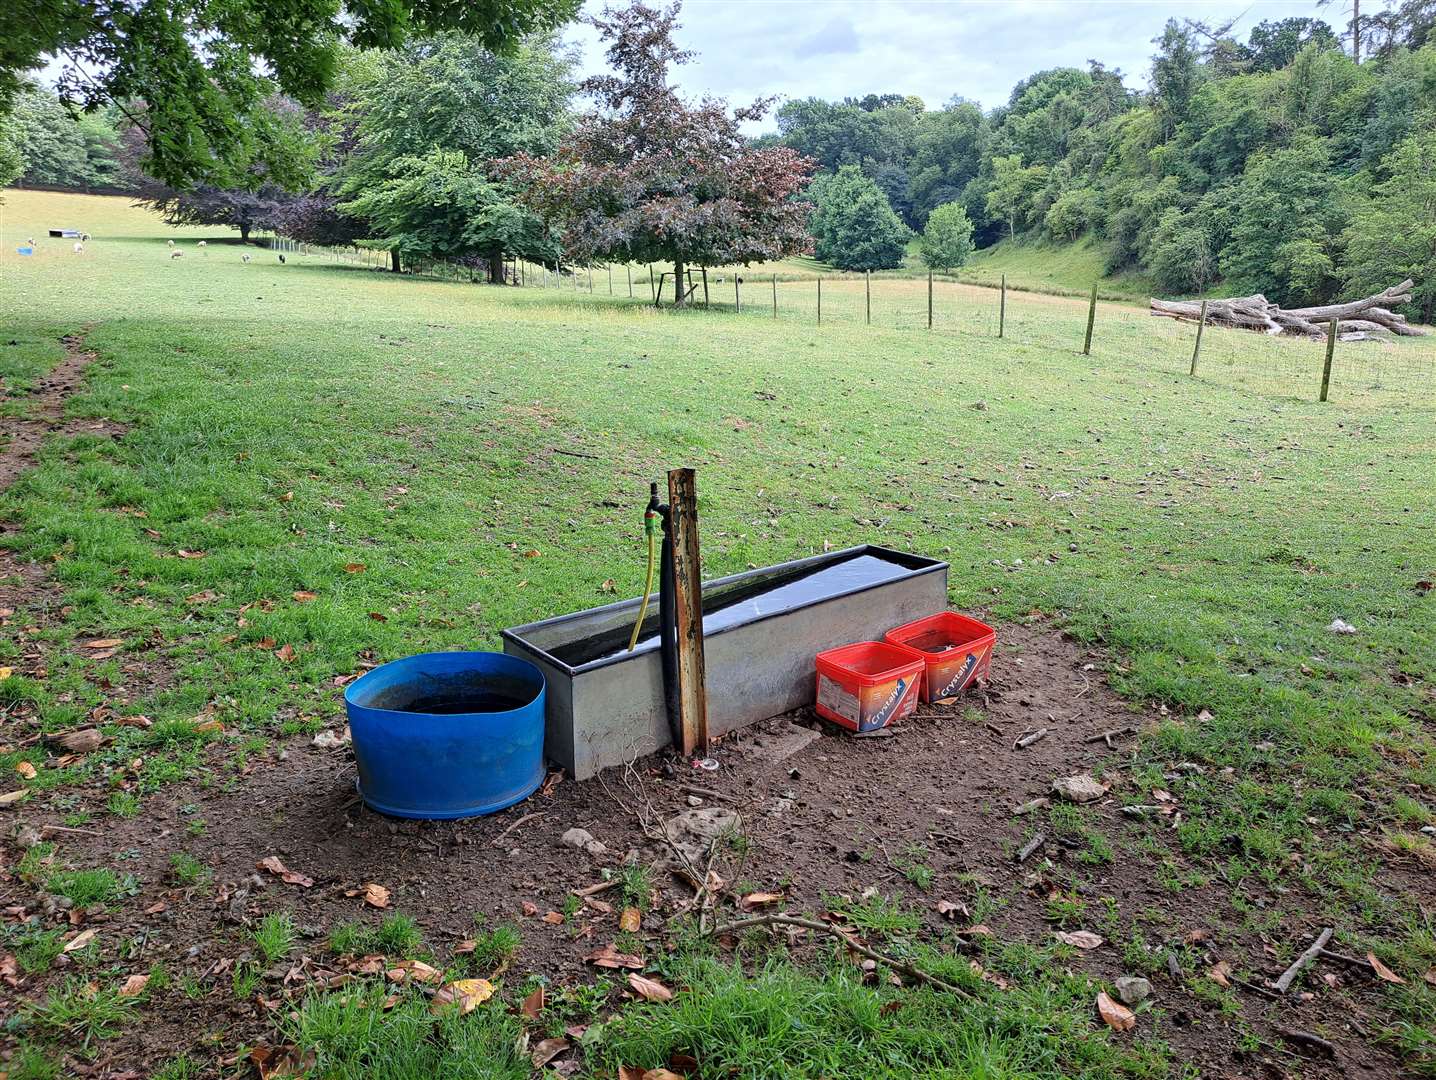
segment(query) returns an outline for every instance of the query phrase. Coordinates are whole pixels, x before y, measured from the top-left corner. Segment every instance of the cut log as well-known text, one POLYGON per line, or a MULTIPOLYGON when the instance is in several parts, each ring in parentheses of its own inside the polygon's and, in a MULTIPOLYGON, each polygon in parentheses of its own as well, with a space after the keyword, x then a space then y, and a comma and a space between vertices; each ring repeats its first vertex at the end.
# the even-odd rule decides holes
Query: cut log
MULTIPOLYGON (((1389 308, 1411 302, 1413 283, 1410 279, 1374 295, 1345 303, 1284 310, 1260 294, 1207 301, 1207 323, 1275 335, 1300 336, 1319 340, 1326 335, 1328 324, 1336 320, 1342 340, 1362 340, 1388 333, 1404 336, 1422 336, 1426 331, 1409 325, 1404 316, 1395 313, 1389 308)), ((1201 304, 1196 301, 1176 301, 1151 298, 1150 305, 1151 315, 1195 322, 1200 316, 1201 304)))

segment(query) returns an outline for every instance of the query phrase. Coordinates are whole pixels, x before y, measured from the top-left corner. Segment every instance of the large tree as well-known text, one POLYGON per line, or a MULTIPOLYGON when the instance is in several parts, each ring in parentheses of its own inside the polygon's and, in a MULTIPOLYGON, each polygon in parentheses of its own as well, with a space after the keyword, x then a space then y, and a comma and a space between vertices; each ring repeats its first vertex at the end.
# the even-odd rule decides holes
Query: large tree
POLYGON ((487 48, 506 49, 533 32, 554 27, 575 15, 579 0, 201 0, 50 0, 37 4, 10 2, 0 5, 0 117, 12 110, 26 74, 56 56, 65 63, 57 84, 61 99, 72 108, 91 112, 112 103, 127 110, 147 139, 146 172, 174 188, 243 176, 257 160, 277 175, 284 170, 278 158, 289 144, 269 141, 263 102, 275 89, 304 104, 317 107, 334 79, 340 47, 346 42, 363 47, 395 48, 412 33, 457 31, 477 37, 487 48))
POLYGON ((669 68, 692 58, 672 40, 680 5, 661 10, 639 2, 623 10, 608 9, 591 20, 607 45, 606 56, 615 73, 587 79, 579 88, 597 103, 551 156, 516 155, 507 162, 507 173, 526 185, 526 199, 560 231, 568 255, 579 262, 610 260, 670 263, 674 268, 674 305, 685 303, 686 268, 770 260, 811 250, 806 221, 809 205, 799 197, 807 184, 812 164, 787 146, 752 147, 742 135, 741 124, 762 118, 770 102, 764 100, 730 112, 724 102, 707 98, 691 104, 669 83, 669 68))
POLYGON ((1345 233, 1348 290, 1355 295, 1366 295, 1407 277, 1414 281, 1413 297, 1416 313, 1423 322, 1431 323, 1436 305, 1436 132, 1429 131, 1406 138, 1381 164, 1389 179, 1375 187, 1345 233))
POLYGON ((810 226, 816 241, 816 254, 822 260, 843 270, 862 271, 892 268, 901 265, 910 233, 894 211, 880 188, 854 165, 845 165, 832 175, 820 177, 811 188, 815 204, 810 226))

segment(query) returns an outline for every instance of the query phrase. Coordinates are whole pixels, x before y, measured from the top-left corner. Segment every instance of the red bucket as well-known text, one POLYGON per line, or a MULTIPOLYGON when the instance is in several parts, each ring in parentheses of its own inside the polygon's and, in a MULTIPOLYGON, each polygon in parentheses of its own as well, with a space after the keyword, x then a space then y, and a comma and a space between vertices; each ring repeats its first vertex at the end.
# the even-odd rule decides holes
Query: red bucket
POLYGON ((885 633, 885 642, 900 648, 913 657, 922 659, 925 665, 922 693, 923 702, 945 701, 957 695, 977 680, 986 678, 996 637, 994 630, 982 622, 956 612, 946 611, 898 627, 885 633))
POLYGON ((817 680, 816 709, 819 715, 852 731, 863 732, 879 729, 913 712, 918 701, 923 680, 924 660, 907 650, 882 642, 860 642, 820 653, 816 657, 817 680))

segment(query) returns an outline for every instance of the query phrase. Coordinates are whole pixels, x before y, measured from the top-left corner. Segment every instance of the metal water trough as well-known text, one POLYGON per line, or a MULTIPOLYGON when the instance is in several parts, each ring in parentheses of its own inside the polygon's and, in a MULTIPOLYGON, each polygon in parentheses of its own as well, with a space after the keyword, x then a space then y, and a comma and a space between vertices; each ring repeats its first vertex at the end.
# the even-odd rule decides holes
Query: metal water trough
MULTIPOLYGON (((851 642, 880 639, 886 630, 946 608, 948 563, 872 545, 864 545, 704 582, 703 598, 709 734, 716 736, 811 703, 814 693, 816 653, 851 642)), ((548 686, 545 755, 578 780, 669 744, 671 735, 665 709, 656 605, 651 605, 635 651, 625 651, 640 602, 637 598, 503 630, 504 652, 530 660, 544 672, 548 686)))

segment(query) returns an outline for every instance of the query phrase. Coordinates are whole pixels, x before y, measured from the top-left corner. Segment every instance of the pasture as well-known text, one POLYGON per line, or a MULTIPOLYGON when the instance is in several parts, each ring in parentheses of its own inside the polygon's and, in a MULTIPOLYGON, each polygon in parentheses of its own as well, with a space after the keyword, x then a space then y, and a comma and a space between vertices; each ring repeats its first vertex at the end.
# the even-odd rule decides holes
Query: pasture
MULTIPOLYGON (((1436 1075, 1436 841, 1436 597, 1435 337, 1339 348, 1331 402, 1316 402, 1322 346, 1209 329, 1197 378, 1189 377, 1192 329, 1102 300, 1090 357, 1081 355, 1086 300, 1010 291, 1002 339, 994 289, 942 281, 931 334, 922 279, 875 278, 870 325, 862 278, 825 278, 820 326, 812 266, 744 270, 742 314, 715 282, 711 309, 671 312, 597 288, 501 288, 381 273, 321 254, 277 256, 205 230, 171 229, 120 199, 6 191, 0 233, 0 425, 26 419, 30 394, 68 354, 95 354, 59 423, 1 494, 0 770, 21 797, 4 822, 50 833, 7 838, 5 954, 19 959, 3 1016, 11 1076, 75 1075, 78 1063, 176 1079, 236 1075, 261 1043, 327 1076, 529 1076, 540 1038, 569 1040, 568 1072, 608 1079, 698 1059, 693 1076, 1162 1076, 1279 1067, 1306 1075, 1436 1075), (640 592, 646 485, 678 464, 698 469, 705 577, 869 541, 948 559, 952 604, 999 625, 1000 695, 924 719, 881 744, 824 737, 793 779, 726 765, 715 781, 746 816, 789 787, 812 803, 795 836, 755 823, 733 888, 784 892, 791 911, 841 913, 887 954, 939 973, 960 991, 876 983, 829 943, 744 935, 718 946, 668 910, 653 872, 620 856, 643 839, 603 786, 559 783, 541 821, 492 846, 521 810, 445 829, 390 829, 347 799, 353 763, 310 740, 343 727, 342 683, 365 665, 425 650, 497 647, 499 629, 640 592), (333 959, 383 953, 494 981, 496 999, 469 1016, 430 1013, 421 985, 396 985, 333 959), (1375 955, 1394 980, 1342 962, 1306 970, 1290 998, 1260 992, 1328 925, 1343 956, 1375 955), (914 768, 900 837, 853 817, 865 768, 902 788, 909 754, 914 768), (1108 1031, 1093 1009, 1094 994, 1118 975, 1145 975, 1156 988, 1133 1033, 1108 1031), (612 940, 681 994, 669 1004, 625 998, 623 978, 582 958, 612 940), (1112 788, 1104 803, 1010 813, 1056 778, 1091 766, 1112 788), (623 932, 572 896, 606 872, 644 924, 623 932), (573 823, 610 841, 610 865, 574 866, 555 841, 573 823), (273 853, 319 880, 309 889, 245 880, 273 853), (59 753, 41 737, 93 724, 107 741, 87 754, 59 753), (1059 729, 1037 759, 1012 752, 1013 737, 1038 724, 1059 729), (543 985, 547 1003, 534 1024, 505 1010, 543 985), (93 234, 82 255, 42 233, 64 224, 93 234), (1096 710, 1140 737, 1092 743, 1096 710), (344 894, 371 881, 393 892, 383 912, 344 894), (1085 928, 1105 939, 1092 953, 1052 936, 1085 928), (1040 830, 1049 850, 1021 866, 1011 854, 1040 830), (1331 1045, 1338 1063, 1283 1035, 1294 1029, 1331 1045), (310 977, 315 968, 353 977, 342 989, 310 977), (954 922, 934 910, 940 900, 965 905, 954 922)), ((0 454, 21 444, 1 425, 0 454)))

